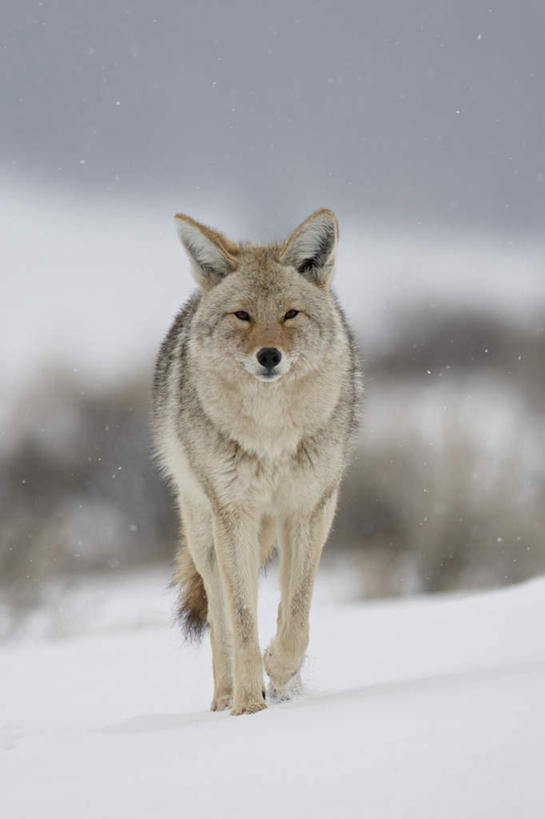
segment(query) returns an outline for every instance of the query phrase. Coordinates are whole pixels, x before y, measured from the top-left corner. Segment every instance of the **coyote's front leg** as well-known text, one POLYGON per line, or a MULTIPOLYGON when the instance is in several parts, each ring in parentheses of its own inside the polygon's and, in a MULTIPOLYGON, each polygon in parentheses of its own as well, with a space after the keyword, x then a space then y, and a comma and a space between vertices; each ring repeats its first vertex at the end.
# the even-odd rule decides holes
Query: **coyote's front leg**
POLYGON ((288 516, 283 522, 280 539, 281 551, 281 566, 280 571, 281 593, 276 636, 265 653, 265 667, 270 679, 272 695, 281 697, 286 691, 288 684, 300 669, 309 640, 309 615, 315 577, 322 549, 329 532, 335 509, 337 496, 336 492, 327 496, 306 516, 299 511, 288 516))
POLYGON ((263 680, 263 664, 258 641, 257 618, 257 591, 259 564, 259 549, 258 545, 259 523, 257 516, 252 511, 238 507, 217 505, 214 509, 214 535, 216 552, 221 573, 225 601, 232 629, 233 653, 233 671, 234 693, 232 714, 254 713, 266 707, 263 680))
POLYGON ((180 502, 181 515, 188 548, 192 560, 204 584, 207 600, 207 617, 210 628, 210 636, 212 652, 214 679, 214 692, 211 710, 223 710, 232 706, 233 694, 230 627, 225 609, 220 573, 215 553, 211 549, 213 537, 212 524, 207 507, 198 506, 191 503, 190 499, 181 497, 180 502))

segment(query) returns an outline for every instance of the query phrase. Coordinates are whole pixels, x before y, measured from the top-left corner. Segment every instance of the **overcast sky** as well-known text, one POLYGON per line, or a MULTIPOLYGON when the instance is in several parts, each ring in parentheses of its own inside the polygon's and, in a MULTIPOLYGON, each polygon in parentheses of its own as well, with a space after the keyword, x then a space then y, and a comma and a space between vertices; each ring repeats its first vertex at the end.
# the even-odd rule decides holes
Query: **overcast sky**
POLYGON ((453 225, 484 229, 540 231, 545 213, 544 101, 545 75, 545 2, 528 0, 458 0, 303 1, 221 0, 134 0, 130 2, 13 0, 3 4, 1 43, 2 115, 0 119, 0 157, 6 178, 23 178, 110 196, 175 197, 182 209, 187 199, 235 207, 244 214, 251 230, 283 231, 316 207, 327 205, 357 220, 453 225))

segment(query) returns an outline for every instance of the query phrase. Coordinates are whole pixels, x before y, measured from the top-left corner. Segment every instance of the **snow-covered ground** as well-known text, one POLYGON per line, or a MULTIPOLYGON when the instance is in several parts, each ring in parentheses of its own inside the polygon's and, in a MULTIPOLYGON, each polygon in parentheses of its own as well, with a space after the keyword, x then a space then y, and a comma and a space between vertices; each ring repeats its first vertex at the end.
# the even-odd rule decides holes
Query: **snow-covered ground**
MULTIPOLYGON (((85 818, 301 816, 441 819, 478 817, 540 819, 545 815, 544 765, 545 761, 545 579, 499 591, 371 604, 340 603, 346 579, 321 572, 312 618, 312 637, 305 669, 305 691, 299 698, 253 716, 236 718, 207 711, 212 692, 209 648, 183 645, 171 622, 172 593, 167 590, 167 572, 156 571, 87 584, 53 603, 24 640, 4 646, 0 656, 0 758, 2 815, 10 819, 85 818)), ((262 584, 260 625, 263 644, 273 632, 276 596, 274 571, 262 584)))

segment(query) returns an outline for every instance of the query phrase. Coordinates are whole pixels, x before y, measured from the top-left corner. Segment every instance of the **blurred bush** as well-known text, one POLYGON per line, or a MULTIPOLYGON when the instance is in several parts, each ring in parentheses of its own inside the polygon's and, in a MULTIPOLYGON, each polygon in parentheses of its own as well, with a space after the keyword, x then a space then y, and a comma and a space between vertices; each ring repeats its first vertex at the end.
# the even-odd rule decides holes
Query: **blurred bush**
POLYGON ((86 572, 120 569, 171 558, 174 547, 176 520, 172 502, 154 467, 152 456, 149 420, 150 408, 150 385, 141 378, 128 379, 126 383, 100 390, 83 384, 72 373, 52 372, 29 390, 17 409, 9 449, 3 453, 0 471, 0 496, 2 500, 2 521, 0 547, 0 577, 11 611, 24 611, 40 603, 45 580, 61 577, 67 582, 72 576, 86 572))
POLYGON ((423 311, 416 309, 398 316, 386 345, 365 362, 366 396, 362 436, 346 478, 331 544, 351 551, 361 567, 362 594, 373 596, 481 587, 518 581, 545 572, 545 425, 542 417, 545 398, 545 315, 518 322, 474 310, 423 311))
MULTIPOLYGON (((345 480, 338 515, 324 560, 332 560, 341 551, 360 569, 362 597, 449 590, 514 582, 545 571, 545 484, 543 402, 544 396, 545 320, 515 324, 495 316, 470 311, 422 313, 417 309, 400 316, 387 343, 365 361, 366 391, 363 430, 345 480)), ((159 478, 151 457, 149 378, 135 377, 101 390, 72 374, 56 371, 32 386, 15 411, 12 433, 0 455, 0 494, 2 505, 0 572, 4 604, 14 616, 40 603, 48 581, 94 571, 112 571, 173 558, 177 526, 173 500, 159 478)))

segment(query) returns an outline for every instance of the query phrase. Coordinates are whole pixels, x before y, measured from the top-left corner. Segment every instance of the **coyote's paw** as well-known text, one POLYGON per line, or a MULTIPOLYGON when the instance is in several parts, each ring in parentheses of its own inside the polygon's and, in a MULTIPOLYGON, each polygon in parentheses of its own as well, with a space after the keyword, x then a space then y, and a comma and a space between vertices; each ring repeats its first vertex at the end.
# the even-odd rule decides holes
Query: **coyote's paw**
POLYGON ((270 680, 270 692, 278 692, 274 696, 283 692, 288 692, 295 693, 294 687, 300 686, 300 678, 299 673, 303 658, 299 655, 295 657, 286 653, 283 653, 272 644, 264 653, 264 662, 265 668, 270 680))
POLYGON ((261 694, 256 696, 248 696, 236 698, 231 711, 231 715, 235 716, 245 714, 252 714, 268 708, 265 699, 265 690, 262 690, 261 694))
POLYGON ((222 711, 228 709, 232 706, 232 699, 233 701, 232 693, 227 693, 214 695, 211 706, 211 711, 222 711))
POLYGON ((276 686, 271 682, 269 683, 268 690, 268 697, 271 702, 278 703, 286 702, 301 694, 303 689, 302 681, 300 672, 296 672, 283 686, 276 686))

